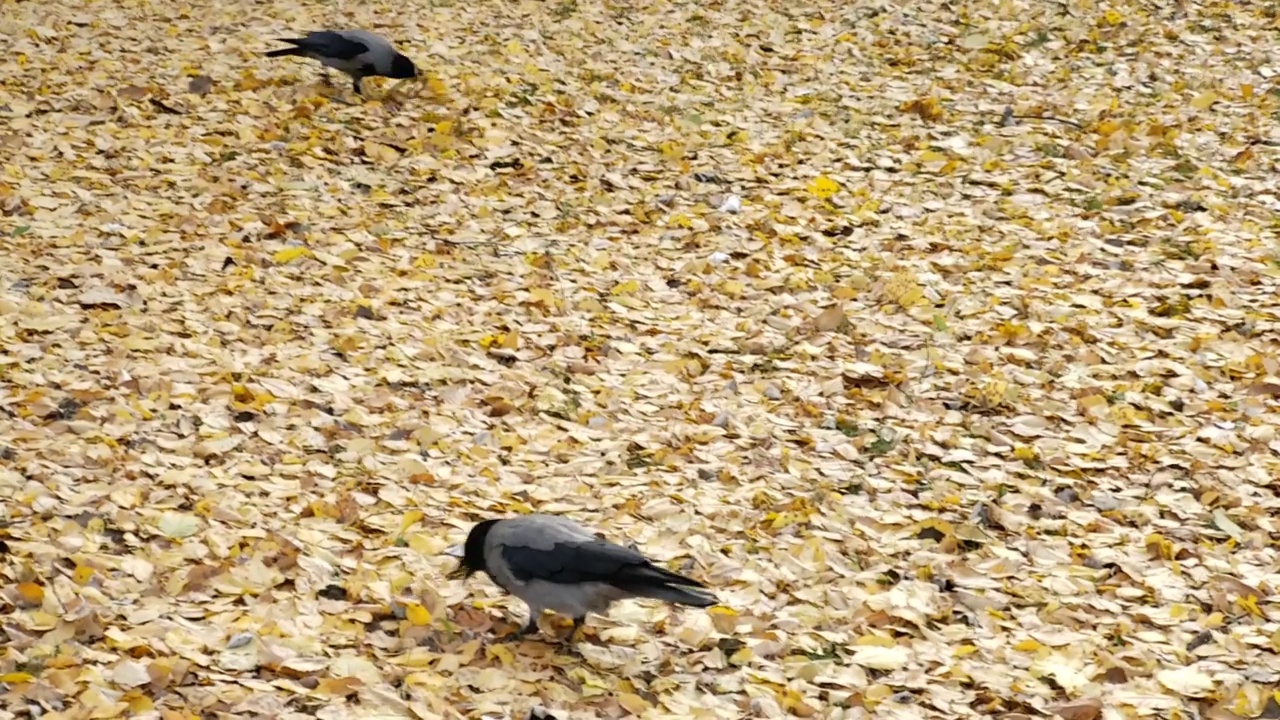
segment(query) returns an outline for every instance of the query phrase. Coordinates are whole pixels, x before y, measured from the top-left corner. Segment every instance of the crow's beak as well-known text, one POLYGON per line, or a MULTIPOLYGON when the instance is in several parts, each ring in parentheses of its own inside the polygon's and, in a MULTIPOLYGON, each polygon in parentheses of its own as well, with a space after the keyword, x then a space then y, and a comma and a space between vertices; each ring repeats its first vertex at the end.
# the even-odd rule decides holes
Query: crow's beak
POLYGON ((460 562, 456 568, 455 568, 446 575, 446 579, 464 579, 471 574, 461 560, 464 556, 464 547, 460 544, 447 549, 444 554, 448 556, 458 558, 460 562))
POLYGON ((414 77, 402 78, 388 89, 387 94, 391 95, 397 92, 405 85, 411 82, 416 82, 419 76, 412 76, 414 77))

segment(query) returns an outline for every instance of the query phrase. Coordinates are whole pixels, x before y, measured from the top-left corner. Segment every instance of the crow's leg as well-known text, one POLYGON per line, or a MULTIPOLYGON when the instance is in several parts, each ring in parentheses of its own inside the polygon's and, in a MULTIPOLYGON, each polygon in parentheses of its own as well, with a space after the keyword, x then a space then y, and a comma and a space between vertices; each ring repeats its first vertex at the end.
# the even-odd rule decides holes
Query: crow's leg
POLYGON ((530 634, 535 633, 539 630, 538 623, 538 616, 533 614, 525 625, 512 636, 517 637, 523 637, 530 634))
POLYGON ((520 629, 506 636, 504 640, 519 640, 539 630, 538 621, 544 611, 540 608, 530 608, 529 618, 527 623, 520 629))

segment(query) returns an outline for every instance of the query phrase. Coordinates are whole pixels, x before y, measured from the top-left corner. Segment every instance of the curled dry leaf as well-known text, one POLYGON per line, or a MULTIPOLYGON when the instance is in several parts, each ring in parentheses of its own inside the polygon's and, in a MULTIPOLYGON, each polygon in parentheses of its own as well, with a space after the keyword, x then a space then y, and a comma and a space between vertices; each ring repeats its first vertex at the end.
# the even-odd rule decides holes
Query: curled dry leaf
POLYGON ((1209 694, 1217 685, 1209 674, 1193 665, 1180 668, 1163 670, 1156 674, 1156 678, 1161 685, 1182 695, 1190 697, 1202 697, 1209 694))
POLYGON ((814 319, 814 328, 820 332, 825 332, 836 330, 845 320, 845 316, 843 307, 839 305, 835 305, 826 309, 817 315, 814 319))
POLYGON ((1096 720, 1101 713, 1103 706, 1102 699, 1096 698, 1084 698, 1051 706, 1049 711, 1065 720, 1096 720))

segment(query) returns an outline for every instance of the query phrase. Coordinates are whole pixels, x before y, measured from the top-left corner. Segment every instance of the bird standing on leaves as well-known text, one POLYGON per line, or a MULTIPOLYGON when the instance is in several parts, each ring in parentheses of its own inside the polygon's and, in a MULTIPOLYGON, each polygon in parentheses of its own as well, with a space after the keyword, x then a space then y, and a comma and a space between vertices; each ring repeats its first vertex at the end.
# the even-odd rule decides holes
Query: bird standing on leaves
POLYGON ((574 626, 569 638, 580 628, 588 612, 603 614, 614 601, 635 597, 656 599, 683 605, 706 607, 717 604, 717 599, 701 583, 657 566, 637 551, 601 539, 569 519, 556 516, 536 514, 509 519, 481 521, 471 529, 464 544, 450 549, 447 553, 462 560, 449 578, 465 578, 482 570, 500 587, 523 600, 529 606, 529 621, 515 636, 520 637, 537 629, 537 620, 546 609, 573 617, 574 626))
MULTIPOLYGON (((316 60, 326 67, 337 69, 352 77, 354 93, 363 97, 361 82, 363 78, 378 76, 404 80, 417 77, 417 68, 409 58, 396 50, 389 41, 374 33, 362 30, 344 30, 340 31, 312 31, 302 38, 281 38, 280 40, 295 46, 267 52, 266 57, 298 56, 316 60)), ((324 79, 328 82, 327 71, 324 79)))

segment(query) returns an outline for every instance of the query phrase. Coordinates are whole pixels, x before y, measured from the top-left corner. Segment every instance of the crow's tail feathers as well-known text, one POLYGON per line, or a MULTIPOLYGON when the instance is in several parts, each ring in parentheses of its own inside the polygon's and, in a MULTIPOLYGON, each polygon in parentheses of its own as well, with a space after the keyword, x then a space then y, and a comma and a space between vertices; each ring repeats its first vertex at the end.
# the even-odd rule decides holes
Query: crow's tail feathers
POLYGON ((619 585, 630 585, 626 589, 638 595, 683 605, 699 607, 708 607, 718 603, 717 599, 702 583, 651 564, 626 583, 619 585))
POLYGON ((656 585, 644 588, 644 596, 655 599, 677 604, 698 607, 708 607, 718 604, 717 598, 708 591, 691 588, 666 585, 656 585))

